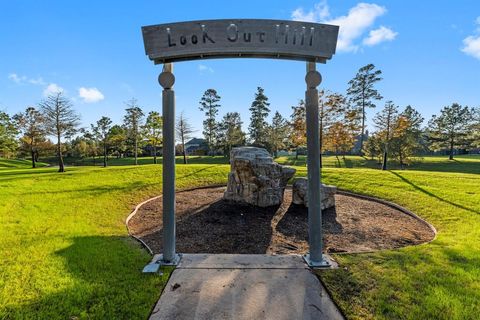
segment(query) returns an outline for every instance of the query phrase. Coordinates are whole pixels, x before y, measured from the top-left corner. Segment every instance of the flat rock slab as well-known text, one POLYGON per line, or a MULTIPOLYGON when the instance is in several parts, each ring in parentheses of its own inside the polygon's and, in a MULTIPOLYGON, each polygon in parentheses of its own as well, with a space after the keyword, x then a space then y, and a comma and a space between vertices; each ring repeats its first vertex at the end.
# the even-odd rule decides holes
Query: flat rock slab
POLYGON ((183 255, 182 261, 172 275, 151 315, 150 319, 278 319, 344 319, 317 278, 306 266, 300 256, 232 255, 183 255))

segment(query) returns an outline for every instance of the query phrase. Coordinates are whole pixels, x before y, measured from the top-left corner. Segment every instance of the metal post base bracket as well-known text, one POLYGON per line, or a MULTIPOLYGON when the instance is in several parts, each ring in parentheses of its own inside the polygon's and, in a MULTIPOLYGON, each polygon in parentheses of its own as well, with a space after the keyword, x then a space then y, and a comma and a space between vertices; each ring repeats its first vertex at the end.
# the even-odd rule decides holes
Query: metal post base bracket
POLYGON ((161 266, 177 266, 180 261, 182 257, 182 254, 175 254, 174 260, 170 261, 164 261, 163 258, 163 254, 158 254, 153 257, 153 258, 151 262, 144 267, 142 272, 145 273, 157 273, 159 270, 161 266))
POLYGON ((320 261, 312 261, 310 258, 310 254, 307 254, 302 256, 307 265, 311 268, 319 269, 323 269, 338 268, 338 264, 330 257, 327 255, 323 255, 322 253, 322 260, 320 261))

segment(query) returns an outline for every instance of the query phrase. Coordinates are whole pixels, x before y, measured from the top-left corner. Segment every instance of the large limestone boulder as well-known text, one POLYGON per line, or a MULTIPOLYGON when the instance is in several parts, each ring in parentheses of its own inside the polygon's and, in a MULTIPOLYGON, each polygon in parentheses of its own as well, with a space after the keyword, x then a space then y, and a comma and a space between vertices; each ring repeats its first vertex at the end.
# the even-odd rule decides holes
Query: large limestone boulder
MULTIPOLYGON (((308 180, 305 178, 299 178, 294 181, 292 188, 292 202, 295 204, 308 206, 308 180)), ((330 208, 335 206, 335 195, 337 188, 333 186, 322 184, 322 193, 321 191, 322 196, 321 207, 322 210, 330 208)))
POLYGON ((281 165, 273 161, 273 159, 265 149, 254 147, 240 147, 232 149, 230 156, 231 172, 229 172, 227 189, 224 194, 224 199, 240 202, 244 202, 261 207, 265 207, 279 205, 283 202, 284 192, 287 183, 297 170, 281 165))

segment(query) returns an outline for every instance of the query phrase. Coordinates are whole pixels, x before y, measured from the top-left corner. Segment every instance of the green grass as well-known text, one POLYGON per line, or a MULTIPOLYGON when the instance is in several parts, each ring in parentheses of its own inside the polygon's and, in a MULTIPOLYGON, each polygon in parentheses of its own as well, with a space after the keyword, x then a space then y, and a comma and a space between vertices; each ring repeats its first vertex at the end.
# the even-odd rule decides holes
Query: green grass
MULTIPOLYGON (((0 170, 7 169, 26 169, 31 168, 32 165, 31 160, 24 160, 14 159, 16 160, 8 159, 4 159, 0 158, 0 170)), ((42 162, 40 162, 36 163, 37 167, 43 167, 47 166, 47 164, 42 162)))
MULTIPOLYGON (((13 165, 0 171, 0 319, 20 318, 65 319, 72 317, 91 319, 145 319, 157 299, 168 275, 168 269, 163 276, 140 274, 149 257, 126 233, 124 220, 134 205, 142 200, 159 193, 161 188, 161 165, 94 167, 71 167, 66 174, 57 174, 55 168, 23 169, 13 165)), ((477 319, 480 308, 480 157, 471 156, 449 161, 444 157, 426 157, 411 165, 408 170, 381 171, 369 168, 368 160, 358 157, 348 157, 345 166, 337 167, 335 157, 325 157, 324 181, 355 192, 377 196, 407 207, 432 223, 438 230, 438 237, 429 244, 369 254, 349 255, 334 255, 341 265, 339 269, 319 272, 320 277, 344 312, 352 319, 477 319)), ((181 188, 225 182, 229 165, 216 165, 217 158, 196 159, 210 164, 177 165, 177 187, 181 188)), ((306 167, 297 162, 298 175, 306 175, 306 167)), ((286 164, 295 160, 287 158, 280 160, 286 164)))
MULTIPOLYGON (((65 174, 57 174, 55 168, 0 170, 0 319, 68 319, 76 317, 83 319, 146 319, 169 274, 167 269, 164 276, 142 274, 141 270, 151 257, 136 242, 127 236, 124 220, 135 204, 161 191, 161 166, 148 165, 135 167, 131 166, 104 168, 83 167, 69 168, 65 174)), ((190 165, 178 167, 177 182, 178 188, 222 182, 228 170, 228 166, 190 165)))

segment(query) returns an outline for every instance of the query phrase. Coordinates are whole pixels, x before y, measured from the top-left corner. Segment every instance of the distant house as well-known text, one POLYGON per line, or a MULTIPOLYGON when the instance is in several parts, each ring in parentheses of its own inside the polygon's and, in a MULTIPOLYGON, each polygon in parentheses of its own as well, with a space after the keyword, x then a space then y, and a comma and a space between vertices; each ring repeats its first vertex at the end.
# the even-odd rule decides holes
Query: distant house
POLYGON ((193 138, 185 144, 185 149, 187 154, 192 155, 204 155, 206 154, 208 150, 208 146, 205 139, 199 138, 193 138))

